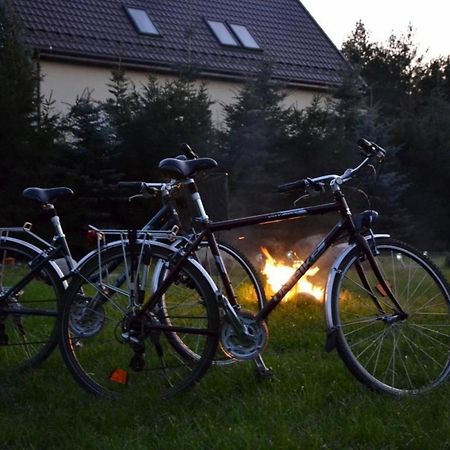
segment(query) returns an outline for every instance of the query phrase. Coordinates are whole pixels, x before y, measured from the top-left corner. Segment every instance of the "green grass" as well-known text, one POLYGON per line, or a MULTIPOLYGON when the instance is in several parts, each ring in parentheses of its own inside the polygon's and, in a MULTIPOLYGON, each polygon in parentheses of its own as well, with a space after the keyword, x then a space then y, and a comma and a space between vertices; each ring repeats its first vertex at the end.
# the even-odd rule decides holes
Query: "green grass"
POLYGON ((225 368, 213 368, 196 388, 184 395, 167 400, 152 397, 144 392, 137 398, 123 398, 120 402, 94 398, 75 385, 56 352, 40 369, 8 379, 3 379, 0 394, 0 445, 1 449, 181 449, 399 449, 450 449, 449 383, 423 397, 396 399, 372 393, 353 379, 335 352, 328 354, 324 351, 325 336, 322 305, 317 302, 297 299, 280 307, 270 320, 270 343, 264 354, 266 361, 274 370, 274 380, 260 380, 255 375, 252 362, 225 368))

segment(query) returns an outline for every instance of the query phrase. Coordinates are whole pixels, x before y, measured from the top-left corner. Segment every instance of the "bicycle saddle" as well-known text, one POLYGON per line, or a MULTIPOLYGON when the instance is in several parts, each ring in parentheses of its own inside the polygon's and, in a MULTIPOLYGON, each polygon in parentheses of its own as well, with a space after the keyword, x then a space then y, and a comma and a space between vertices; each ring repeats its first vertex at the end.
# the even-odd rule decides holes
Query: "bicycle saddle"
POLYGON ((193 160, 182 160, 174 158, 166 158, 160 162, 158 167, 162 170, 164 174, 171 178, 177 179, 186 178, 192 177, 195 173, 201 170, 205 170, 216 167, 217 163, 214 159, 208 158, 200 158, 193 160))
POLYGON ((63 187, 48 188, 46 189, 34 187, 28 187, 22 193, 23 197, 39 202, 37 203, 46 204, 51 203, 58 198, 63 197, 67 197, 73 195, 74 193, 71 188, 63 187))

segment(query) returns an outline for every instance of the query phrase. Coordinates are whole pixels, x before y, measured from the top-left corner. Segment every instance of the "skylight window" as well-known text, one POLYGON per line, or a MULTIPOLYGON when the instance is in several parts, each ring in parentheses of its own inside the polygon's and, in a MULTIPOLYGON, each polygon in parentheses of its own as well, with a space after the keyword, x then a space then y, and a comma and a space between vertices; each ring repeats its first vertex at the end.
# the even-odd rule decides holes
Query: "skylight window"
POLYGON ((158 31, 145 10, 133 8, 128 8, 127 6, 126 10, 138 31, 143 34, 154 35, 159 35, 158 31))
POLYGON ((253 37, 250 33, 245 26, 233 24, 230 24, 230 27, 237 37, 242 45, 247 48, 252 49, 259 49, 260 47, 253 37))
POLYGON ((240 46, 239 42, 233 36, 230 31, 227 27, 223 22, 213 21, 207 20, 207 22, 212 31, 220 43, 224 45, 235 46, 240 46))

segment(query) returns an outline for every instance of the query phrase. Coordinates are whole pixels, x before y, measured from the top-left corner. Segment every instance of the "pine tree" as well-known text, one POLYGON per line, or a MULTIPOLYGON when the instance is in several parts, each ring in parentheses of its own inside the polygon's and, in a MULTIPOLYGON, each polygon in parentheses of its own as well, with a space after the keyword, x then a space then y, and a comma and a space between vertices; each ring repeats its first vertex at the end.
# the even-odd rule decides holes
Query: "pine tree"
POLYGON ((77 98, 62 122, 65 138, 65 143, 61 151, 60 176, 68 186, 74 189, 79 207, 69 215, 67 222, 71 222, 74 229, 85 227, 90 223, 100 226, 113 225, 116 209, 114 200, 117 195, 117 181, 122 177, 117 164, 116 140, 114 132, 101 105, 95 103, 91 98, 90 93, 87 91, 77 98))
POLYGON ((269 209, 279 201, 273 194, 273 185, 282 181, 277 174, 287 161, 286 146, 288 139, 289 114, 288 110, 282 107, 282 101, 285 97, 280 84, 275 82, 271 78, 271 72, 270 67, 261 71, 255 79, 249 80, 237 94, 233 103, 224 106, 226 130, 222 132, 222 150, 220 159, 230 175, 232 214, 246 214, 269 209))
POLYGON ((31 58, 30 54, 20 43, 20 27, 9 2, 7 1, 0 4, 0 158, 3 168, 0 180, 0 188, 2 192, 0 204, 3 214, 2 225, 15 222, 21 215, 14 206, 15 199, 20 200, 20 193, 33 175, 32 169, 36 170, 39 166, 31 150, 31 143, 33 135, 33 123, 36 117, 36 88, 38 81, 31 58))

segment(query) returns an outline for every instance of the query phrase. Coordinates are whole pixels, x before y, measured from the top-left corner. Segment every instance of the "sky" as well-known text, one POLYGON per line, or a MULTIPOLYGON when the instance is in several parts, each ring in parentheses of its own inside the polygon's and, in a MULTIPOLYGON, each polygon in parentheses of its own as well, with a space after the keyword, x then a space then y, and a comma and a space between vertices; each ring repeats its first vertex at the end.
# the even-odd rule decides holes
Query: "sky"
POLYGON ((371 40, 378 42, 385 42, 392 33, 398 36, 406 33, 408 24, 412 24, 415 31, 414 42, 418 45, 420 53, 428 60, 437 57, 450 55, 450 26, 449 22, 450 10, 450 4, 445 0, 317 0, 301 0, 302 3, 338 48, 354 29, 357 21, 361 19, 366 28, 370 32, 371 40))

